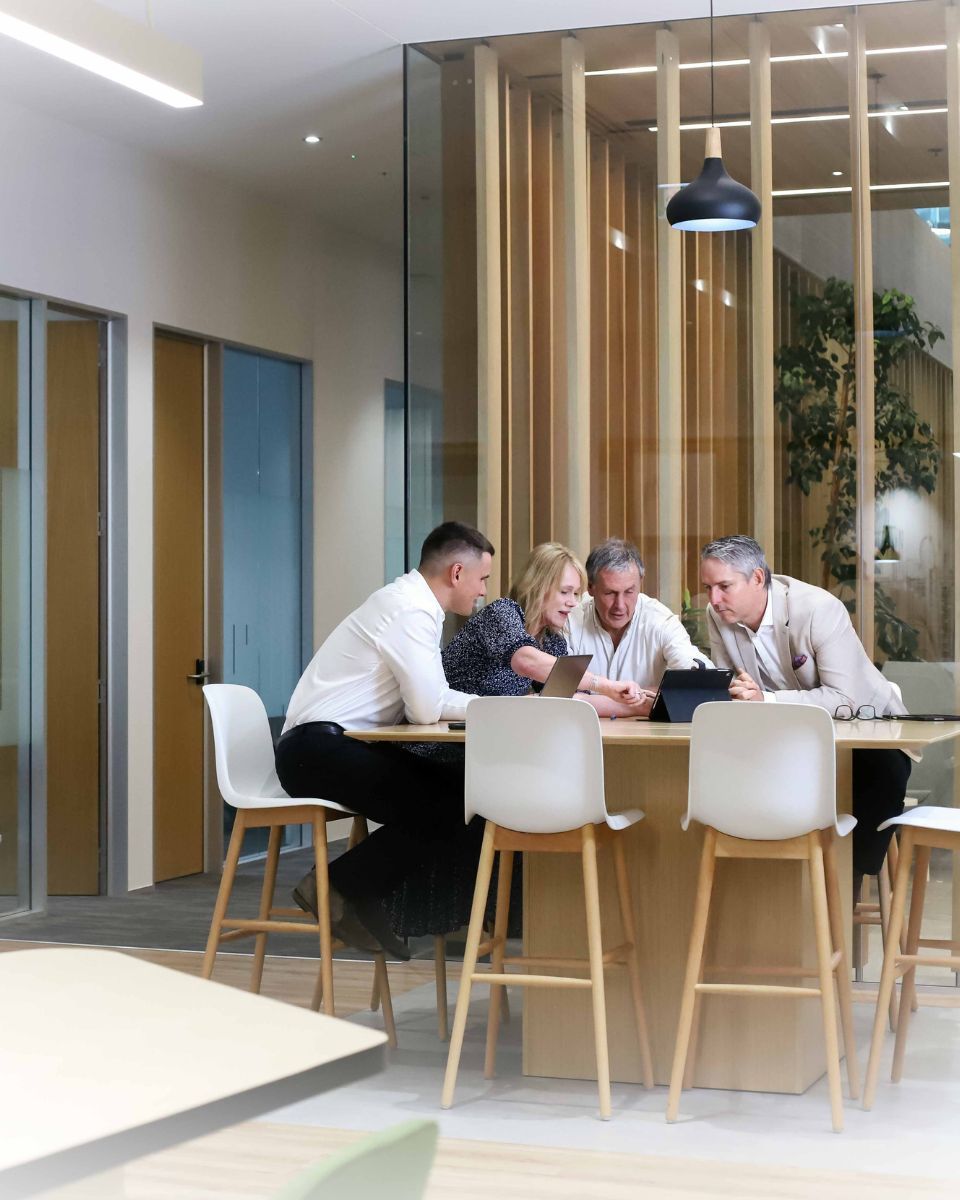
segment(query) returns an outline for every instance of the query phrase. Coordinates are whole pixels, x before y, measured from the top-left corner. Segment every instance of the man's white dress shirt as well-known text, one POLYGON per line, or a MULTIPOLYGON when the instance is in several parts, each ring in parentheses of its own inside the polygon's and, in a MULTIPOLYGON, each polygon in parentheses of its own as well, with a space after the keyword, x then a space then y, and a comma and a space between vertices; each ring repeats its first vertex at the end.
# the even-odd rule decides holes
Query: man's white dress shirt
POLYGON ((588 670, 614 680, 633 680, 642 688, 656 689, 666 668, 689 669, 699 660, 711 667, 710 660, 693 645, 679 618, 658 600, 641 593, 632 619, 624 630, 616 648, 611 636, 599 621, 593 598, 586 595, 581 605, 569 615, 567 638, 571 654, 592 654, 592 660, 588 670))
POLYGON ((415 569, 375 592, 328 636, 305 670, 290 700, 283 732, 301 724, 318 721, 337 722, 346 729, 364 729, 396 724, 404 717, 413 724, 430 724, 442 719, 463 719, 471 695, 448 688, 441 661, 440 644, 444 612, 424 577, 415 569))
POLYGON ((763 699, 767 702, 776 702, 776 692, 790 690, 793 685, 787 672, 791 664, 781 662, 781 652, 777 642, 773 613, 771 592, 768 588, 765 610, 758 630, 754 631, 742 623, 738 623, 751 639, 756 656, 760 678, 756 681, 763 690, 763 699))

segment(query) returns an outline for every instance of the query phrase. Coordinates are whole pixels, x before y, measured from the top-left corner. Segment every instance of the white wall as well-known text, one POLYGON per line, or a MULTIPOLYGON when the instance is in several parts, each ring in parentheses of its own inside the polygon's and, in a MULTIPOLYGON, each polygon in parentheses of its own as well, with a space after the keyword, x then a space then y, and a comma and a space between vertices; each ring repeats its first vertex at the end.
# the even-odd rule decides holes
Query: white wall
POLYGON ((379 245, 321 227, 310 216, 244 195, 225 182, 6 103, 0 109, 0 160, 5 164, 0 199, 0 286, 118 312, 128 319, 129 621, 129 887, 152 883, 152 541, 153 329, 155 323, 314 361, 315 386, 315 631, 318 638, 383 579, 383 380, 402 371, 402 281, 400 256, 379 245))

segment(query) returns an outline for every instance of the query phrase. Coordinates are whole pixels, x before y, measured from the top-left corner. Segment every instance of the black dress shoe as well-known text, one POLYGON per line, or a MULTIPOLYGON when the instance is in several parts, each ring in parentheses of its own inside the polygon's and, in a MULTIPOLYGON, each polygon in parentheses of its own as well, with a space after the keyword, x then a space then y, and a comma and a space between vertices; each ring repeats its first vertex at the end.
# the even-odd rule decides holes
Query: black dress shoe
POLYGON ((378 942, 382 952, 392 959, 407 961, 412 957, 406 944, 395 935, 383 906, 377 899, 369 897, 352 901, 345 901, 345 915, 349 914, 356 918, 359 924, 378 942))
MULTIPOLYGON (((330 900, 330 920, 332 936, 352 948, 375 954, 385 952, 379 942, 364 925, 341 894, 331 885, 329 890, 330 900)), ((319 920, 315 867, 302 878, 292 891, 292 898, 301 909, 319 920)))

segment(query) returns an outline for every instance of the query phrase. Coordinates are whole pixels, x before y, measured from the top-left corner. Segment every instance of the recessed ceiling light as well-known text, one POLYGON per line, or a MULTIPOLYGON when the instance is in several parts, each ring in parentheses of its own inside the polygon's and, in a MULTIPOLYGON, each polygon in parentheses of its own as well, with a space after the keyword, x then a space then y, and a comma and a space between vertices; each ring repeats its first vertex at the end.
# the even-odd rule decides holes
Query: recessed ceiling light
POLYGON ((313 145, 318 143, 322 140, 320 136, 315 134, 309 134, 304 136, 303 140, 305 143, 313 145))
POLYGON ((838 177, 842 176, 843 172, 840 170, 834 170, 832 173, 833 176, 838 177))

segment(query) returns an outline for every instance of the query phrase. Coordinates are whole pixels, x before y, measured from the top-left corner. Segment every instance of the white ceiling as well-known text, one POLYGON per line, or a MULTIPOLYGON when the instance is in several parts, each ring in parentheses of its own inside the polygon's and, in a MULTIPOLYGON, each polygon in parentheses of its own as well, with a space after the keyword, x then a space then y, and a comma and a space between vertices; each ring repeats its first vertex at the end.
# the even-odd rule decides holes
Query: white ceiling
MULTIPOLYGON (((401 44, 405 43, 529 31, 704 16, 705 0, 324 0, 100 0, 128 17, 146 22, 149 12, 159 33, 199 50, 204 62, 204 107, 173 110, 6 38, 0 38, 0 96, 100 134, 223 176, 260 195, 306 207, 329 223, 395 244, 400 242, 402 146, 401 44), (310 131, 323 136, 319 146, 307 147, 301 138, 310 131)), ((830 7, 788 0, 723 0, 715 6, 717 14, 791 8, 830 7)))

